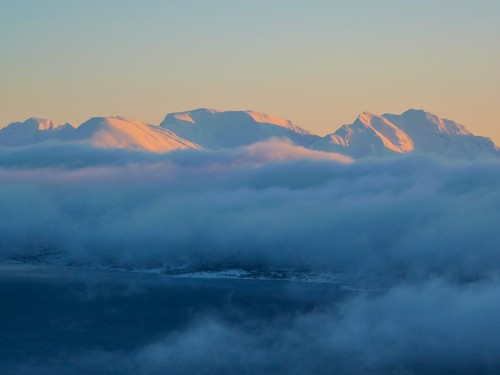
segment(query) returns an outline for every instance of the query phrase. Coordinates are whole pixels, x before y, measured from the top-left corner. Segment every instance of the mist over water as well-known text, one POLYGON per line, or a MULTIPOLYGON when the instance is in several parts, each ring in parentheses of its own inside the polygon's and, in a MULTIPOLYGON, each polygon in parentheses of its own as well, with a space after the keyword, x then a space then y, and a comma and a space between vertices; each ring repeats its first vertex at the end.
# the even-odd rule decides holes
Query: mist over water
POLYGON ((332 284, 309 284, 272 281, 232 280, 192 280, 105 271, 68 270, 27 265, 2 267, 0 296, 5 303, 0 311, 2 349, 0 353, 0 369, 3 374, 103 373, 108 374, 176 374, 193 373, 208 374, 257 373, 318 374, 394 373, 398 374, 497 373, 500 366, 498 348, 500 343, 496 330, 500 308, 498 300, 499 282, 494 279, 464 284, 453 283, 443 279, 434 279, 419 283, 402 283, 383 291, 371 292, 345 291, 332 284))
POLYGON ((500 369, 500 343, 496 331, 500 323, 499 282, 500 165, 498 160, 448 161, 419 156, 357 161, 305 152, 302 148, 275 141, 233 150, 176 152, 160 155, 118 150, 103 150, 54 144, 0 151, 1 257, 6 261, 47 249, 61 255, 54 262, 85 266, 133 265, 141 269, 180 263, 215 264, 226 263, 265 267, 305 268, 345 274, 365 291, 347 291, 334 284, 299 286, 291 283, 233 280, 200 281, 176 280, 176 287, 166 281, 131 282, 126 273, 104 273, 109 280, 83 274, 80 279, 65 278, 66 267, 55 268, 44 275, 46 282, 30 281, 36 267, 14 272, 2 270, 1 292, 11 303, 0 309, 4 330, 2 341, 2 373, 139 373, 261 374, 448 373, 497 373, 500 369), (49 346, 37 353, 43 335, 26 336, 7 327, 26 325, 39 315, 39 321, 30 324, 55 342, 52 353, 49 346), (20 289, 33 298, 21 302, 11 297, 20 289), (73 309, 76 302, 86 314, 80 315, 73 309), (63 320, 72 314, 74 322, 63 320), (124 336, 124 343, 112 342, 124 336))

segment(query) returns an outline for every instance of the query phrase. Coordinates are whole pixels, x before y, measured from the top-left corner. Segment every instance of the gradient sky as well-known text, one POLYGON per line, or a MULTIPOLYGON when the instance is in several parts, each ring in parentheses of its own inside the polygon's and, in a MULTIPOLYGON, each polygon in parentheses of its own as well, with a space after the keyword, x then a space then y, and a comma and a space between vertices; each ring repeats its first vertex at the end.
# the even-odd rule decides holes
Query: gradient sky
POLYGON ((344 123, 350 123, 362 111, 399 113, 409 108, 421 108, 460 122, 477 134, 490 136, 500 145, 500 4, 499 0, 408 0, 324 1, 265 0, 163 1, 95 0, 0 0, 0 126, 32 116, 47 117, 59 123, 68 121, 76 125, 93 116, 123 115, 158 124, 166 113, 204 107, 227 110, 251 109, 285 117, 314 132, 324 134, 332 132, 344 123))

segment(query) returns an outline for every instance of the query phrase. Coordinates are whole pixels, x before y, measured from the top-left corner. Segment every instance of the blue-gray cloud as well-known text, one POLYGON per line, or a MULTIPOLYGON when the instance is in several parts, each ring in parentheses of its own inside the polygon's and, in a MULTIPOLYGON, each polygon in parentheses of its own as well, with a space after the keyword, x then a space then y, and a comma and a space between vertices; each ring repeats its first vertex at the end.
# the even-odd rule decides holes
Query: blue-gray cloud
POLYGON ((244 317, 236 322, 208 313, 194 318, 187 326, 164 337, 127 351, 97 351, 79 354, 71 358, 63 357, 4 368, 5 373, 27 373, 38 374, 61 373, 85 373, 184 374, 188 373, 207 374, 289 374, 294 375, 317 374, 357 374, 361 373, 374 374, 468 374, 472 373, 495 374, 500 368, 500 339, 497 333, 500 313, 500 303, 497 297, 500 290, 498 279, 458 285, 435 278, 422 284, 404 284, 374 296, 359 296, 336 304, 332 308, 269 321, 244 317))
POLYGON ((395 373, 499 373, 500 343, 496 333, 500 314, 498 272, 500 264, 500 165, 497 159, 453 162, 415 156, 375 161, 340 162, 285 144, 272 143, 233 150, 173 152, 164 156, 119 150, 97 150, 82 146, 70 148, 57 144, 0 151, 0 254, 5 258, 49 248, 62 252, 75 263, 123 264, 149 267, 164 263, 191 262, 229 262, 254 265, 305 267, 343 272, 368 284, 385 279, 383 292, 332 302, 332 307, 269 321, 243 316, 237 323, 215 313, 199 315, 181 330, 126 352, 99 351, 37 363, 29 363, 2 369, 3 373, 36 373, 94 372, 152 374, 159 373, 242 374, 265 373, 314 374, 395 373))
POLYGON ((0 161, 1 253, 5 257, 42 248, 63 251, 74 260, 98 262, 107 261, 138 264, 187 261, 252 263, 265 265, 321 268, 333 271, 374 274, 405 273, 417 277, 434 274, 473 278, 497 271, 500 261, 498 253, 500 214, 500 165, 497 160, 453 163, 418 157, 345 163, 309 154, 285 142, 282 154, 266 153, 265 145, 211 152, 189 151, 160 155, 117 150, 98 150, 82 147, 71 148, 57 145, 2 151, 0 161))

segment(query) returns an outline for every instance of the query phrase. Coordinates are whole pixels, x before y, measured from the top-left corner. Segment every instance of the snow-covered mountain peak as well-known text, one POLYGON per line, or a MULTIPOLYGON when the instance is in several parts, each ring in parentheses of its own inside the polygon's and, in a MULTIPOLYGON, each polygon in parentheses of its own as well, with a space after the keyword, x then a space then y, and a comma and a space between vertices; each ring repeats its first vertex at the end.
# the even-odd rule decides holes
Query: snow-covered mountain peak
POLYGON ((182 137, 190 140, 206 148, 214 149, 236 147, 253 143, 274 137, 282 137, 295 138, 299 135, 309 135, 308 131, 294 124, 288 120, 254 111, 222 111, 210 109, 200 109, 191 111, 168 114, 160 125, 163 128, 168 129, 182 137))
POLYGON ((202 119, 208 117, 212 114, 222 112, 216 109, 204 108, 200 108, 194 110, 172 113, 166 115, 164 122, 173 123, 185 123, 183 124, 190 123, 195 124, 197 120, 202 119))
POLYGON ((214 109, 201 108, 195 110, 168 114, 162 123, 158 126, 125 117, 93 117, 75 129, 70 124, 56 125, 51 120, 33 117, 23 122, 17 122, 0 129, 0 147, 27 146, 48 141, 70 141, 84 143, 97 147, 130 149, 154 152, 166 152, 178 149, 210 149, 233 148, 252 144, 274 138, 284 138, 302 147, 323 151, 341 153, 357 158, 393 155, 413 152, 426 153, 447 157, 473 159, 480 156, 500 156, 499 148, 488 138, 473 135, 461 124, 438 116, 420 109, 410 109, 401 114, 388 114, 380 115, 370 112, 364 112, 357 117, 353 123, 340 127, 336 132, 323 137, 312 134, 288 120, 275 116, 249 110, 243 111, 222 111, 214 109))
POLYGON ((94 117, 79 126, 76 130, 76 135, 75 139, 101 148, 118 148, 147 151, 156 152, 166 152, 178 149, 199 149, 199 146, 178 136, 171 131, 144 122, 123 117, 94 117))
POLYGON ((404 132, 384 117, 368 112, 362 112, 352 124, 343 126, 334 133, 337 137, 334 143, 348 146, 352 148, 356 156, 366 156, 372 154, 383 154, 388 151, 399 153, 406 153, 414 150, 414 146, 410 137, 404 132), (378 145, 378 149, 372 146, 378 145))
POLYGON ((73 126, 67 123, 62 125, 57 125, 51 120, 43 118, 32 117, 22 122, 15 122, 8 125, 0 130, 0 146, 14 147, 34 144, 45 141, 65 138, 74 130, 73 126))
POLYGON ((471 133, 462 125, 454 121, 442 118, 432 113, 422 110, 411 109, 402 113, 401 115, 386 114, 382 115, 396 124, 404 130, 413 131, 438 132, 439 133, 451 135, 470 135, 471 133))
POLYGON ((363 122, 363 123, 372 121, 372 119, 382 117, 374 113, 366 111, 363 112, 356 118, 363 122))
POLYGON ((53 130, 57 127, 52 120, 41 118, 32 117, 27 120, 23 123, 23 126, 29 126, 41 131, 53 130))
POLYGON ((22 122, 15 122, 8 125, 3 129, 8 129, 18 131, 28 132, 29 131, 33 132, 44 131, 57 130, 55 129, 65 127, 70 126, 70 124, 56 125, 52 120, 44 118, 32 117, 22 122))
POLYGON ((167 115, 163 123, 169 123, 182 122, 203 124, 210 121, 227 121, 252 123, 251 122, 278 126, 290 129, 291 130, 300 133, 309 134, 307 130, 301 128, 294 124, 289 120, 275 116, 251 110, 241 111, 224 111, 213 109, 203 108, 189 111, 173 113, 167 115))
POLYGON ((335 132, 314 143, 312 147, 323 150, 345 153, 355 157, 378 156, 398 154, 411 152, 428 153, 456 158, 467 158, 472 159, 482 155, 499 155, 498 149, 489 138, 476 136, 471 133, 462 125, 454 121, 442 118, 436 115, 421 109, 410 109, 399 115, 393 114, 376 115, 370 112, 362 112, 351 125, 344 125, 335 132))
POLYGON ((254 121, 258 123, 269 124, 283 127, 291 130, 297 133, 302 134, 310 134, 307 130, 295 125, 292 121, 275 116, 259 112, 248 110, 250 111, 245 111, 254 121))
POLYGON ((369 112, 362 112, 350 126, 357 126, 362 124, 366 127, 370 127, 371 128, 379 126, 386 126, 392 128, 396 127, 395 126, 382 116, 369 112))

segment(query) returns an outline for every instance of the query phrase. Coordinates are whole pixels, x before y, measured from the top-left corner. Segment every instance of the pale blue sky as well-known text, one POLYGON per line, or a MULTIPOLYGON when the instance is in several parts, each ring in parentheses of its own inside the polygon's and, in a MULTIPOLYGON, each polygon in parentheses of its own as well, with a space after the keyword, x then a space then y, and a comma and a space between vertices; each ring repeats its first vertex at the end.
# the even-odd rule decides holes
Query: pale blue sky
POLYGON ((95 115, 121 115, 159 123, 166 113, 202 107, 225 109, 252 109, 288 118, 320 135, 332 132, 343 123, 352 122, 357 114, 365 110, 377 113, 400 112, 408 108, 422 108, 461 122, 476 133, 490 136, 500 144, 500 1, 426 0, 328 1, 258 0, 170 1, 24 0, 14 1, 0 0, 0 126, 32 116, 41 116, 77 124, 95 115))

